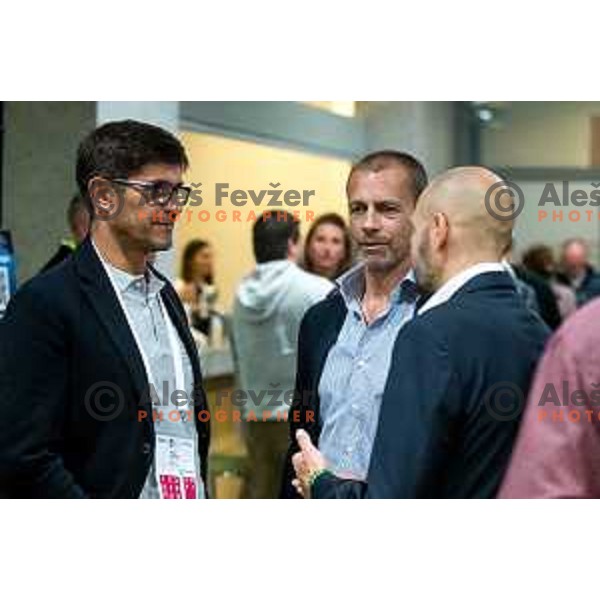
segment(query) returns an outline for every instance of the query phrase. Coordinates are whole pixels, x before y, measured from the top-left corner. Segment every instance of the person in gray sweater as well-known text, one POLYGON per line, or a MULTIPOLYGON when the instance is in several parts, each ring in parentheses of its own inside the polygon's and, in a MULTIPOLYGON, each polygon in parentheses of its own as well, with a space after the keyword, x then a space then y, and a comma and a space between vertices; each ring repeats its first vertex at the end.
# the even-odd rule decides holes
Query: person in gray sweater
POLYGON ((236 407, 240 409, 245 427, 248 461, 245 496, 251 498, 278 498, 280 476, 288 444, 289 427, 287 419, 294 417, 289 412, 293 394, 296 369, 297 338, 301 320, 307 309, 324 298, 334 287, 330 281, 302 270, 296 263, 300 247, 299 223, 288 212, 279 211, 259 216, 253 228, 253 246, 257 268, 243 279, 236 292, 232 325, 238 377, 242 392, 237 394, 236 407))

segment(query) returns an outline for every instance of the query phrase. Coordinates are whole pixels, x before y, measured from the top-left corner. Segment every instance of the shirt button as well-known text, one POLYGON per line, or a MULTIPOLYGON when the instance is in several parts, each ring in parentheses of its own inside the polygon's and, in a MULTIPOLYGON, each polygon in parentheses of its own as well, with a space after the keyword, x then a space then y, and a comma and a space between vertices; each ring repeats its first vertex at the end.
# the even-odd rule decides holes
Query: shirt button
POLYGON ((347 446, 346 449, 347 452, 350 453, 353 451, 353 447, 351 446, 347 446))
POLYGON ((353 410, 358 410, 358 404, 354 403, 351 406, 353 410))
POLYGON ((363 360, 359 360, 357 363, 358 368, 363 368, 365 364, 365 361, 363 360))

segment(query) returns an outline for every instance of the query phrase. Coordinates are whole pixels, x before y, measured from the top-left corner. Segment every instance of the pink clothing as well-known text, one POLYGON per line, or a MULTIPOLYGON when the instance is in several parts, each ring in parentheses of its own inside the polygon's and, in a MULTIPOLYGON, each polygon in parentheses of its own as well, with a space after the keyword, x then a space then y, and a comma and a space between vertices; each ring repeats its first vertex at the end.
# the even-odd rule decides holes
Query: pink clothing
POLYGON ((577 308, 576 296, 571 288, 561 283, 555 281, 551 281, 550 284, 556 299, 559 310, 562 320, 566 320, 569 316, 575 312, 577 308))
POLYGON ((538 366, 513 454, 499 494, 500 498, 600 498, 600 299, 585 306, 568 319, 550 341, 538 366))

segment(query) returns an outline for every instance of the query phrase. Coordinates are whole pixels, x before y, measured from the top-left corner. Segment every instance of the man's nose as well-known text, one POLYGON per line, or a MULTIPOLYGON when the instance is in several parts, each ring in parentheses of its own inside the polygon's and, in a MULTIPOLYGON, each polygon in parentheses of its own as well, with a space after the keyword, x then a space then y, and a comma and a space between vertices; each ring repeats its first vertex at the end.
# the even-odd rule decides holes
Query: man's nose
POLYGON ((379 229, 381 224, 380 221, 380 217, 378 213, 371 207, 366 211, 365 218, 363 224, 363 229, 368 230, 375 230, 379 229))
POLYGON ((178 199, 176 195, 173 195, 169 200, 165 206, 165 210, 169 213, 181 213, 184 208, 181 203, 178 199))

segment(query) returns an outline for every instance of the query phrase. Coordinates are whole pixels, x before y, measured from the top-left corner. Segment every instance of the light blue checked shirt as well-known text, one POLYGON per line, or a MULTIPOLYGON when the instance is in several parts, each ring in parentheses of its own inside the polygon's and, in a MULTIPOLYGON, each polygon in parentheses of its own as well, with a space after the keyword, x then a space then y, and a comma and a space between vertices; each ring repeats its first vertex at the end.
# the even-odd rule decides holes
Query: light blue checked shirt
MULTIPOLYGON (((159 413, 163 412, 163 420, 158 419, 153 423, 156 435, 173 436, 193 441, 196 475, 199 486, 197 497, 204 498, 204 489, 201 477, 201 470, 195 421, 187 419, 187 411, 193 408, 191 402, 172 404, 171 399, 176 387, 172 356, 164 314, 159 303, 159 294, 165 283, 149 271, 145 275, 135 276, 123 271, 104 261, 98 253, 105 267, 109 269, 112 277, 122 296, 124 307, 148 358, 149 364, 155 379, 152 383, 157 394, 160 405, 153 408, 159 413), (175 410, 180 411, 181 420, 169 419, 169 413, 175 410)), ((153 462, 143 489, 140 495, 140 499, 156 499, 160 497, 156 472, 156 466, 153 462)), ((192 392, 194 383, 191 362, 183 343, 179 338, 180 349, 183 359, 185 391, 188 399, 192 398, 192 392)))
POLYGON ((319 449, 324 455, 333 471, 342 476, 360 479, 366 479, 372 449, 377 427, 381 401, 386 381, 395 340, 402 326, 414 316, 417 297, 416 286, 413 271, 409 272, 392 292, 388 309, 367 326, 361 310, 361 301, 364 291, 364 265, 358 265, 339 279, 337 283, 348 310, 347 315, 337 340, 327 357, 319 385, 321 432, 319 440, 319 449))

